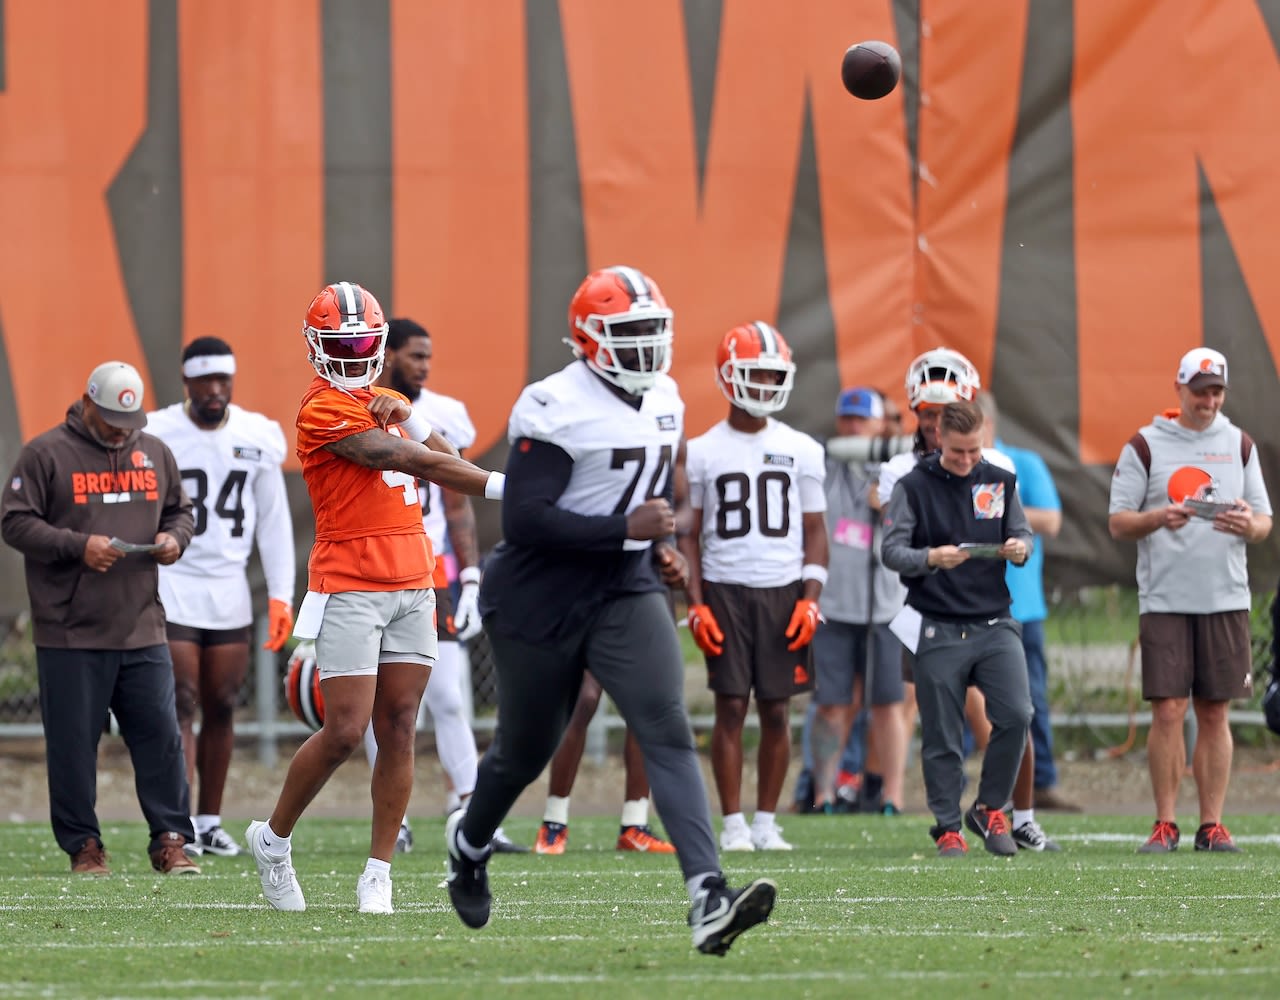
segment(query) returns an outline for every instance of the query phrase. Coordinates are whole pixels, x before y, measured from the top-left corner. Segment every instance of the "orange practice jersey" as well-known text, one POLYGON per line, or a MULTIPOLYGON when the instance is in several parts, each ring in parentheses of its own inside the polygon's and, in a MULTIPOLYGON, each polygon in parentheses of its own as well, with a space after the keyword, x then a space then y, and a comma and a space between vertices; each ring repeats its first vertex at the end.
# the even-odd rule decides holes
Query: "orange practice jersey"
MULTIPOLYGON (((297 452, 312 503, 316 525, 315 541, 310 554, 308 589, 323 593, 431 588, 434 564, 431 544, 423 529, 416 479, 407 473, 369 469, 329 452, 325 445, 378 426, 366 406, 378 393, 405 398, 393 390, 377 387, 347 391, 334 388, 324 378, 315 378, 304 395, 297 419, 297 452)), ((393 425, 388 433, 400 433, 393 425)))

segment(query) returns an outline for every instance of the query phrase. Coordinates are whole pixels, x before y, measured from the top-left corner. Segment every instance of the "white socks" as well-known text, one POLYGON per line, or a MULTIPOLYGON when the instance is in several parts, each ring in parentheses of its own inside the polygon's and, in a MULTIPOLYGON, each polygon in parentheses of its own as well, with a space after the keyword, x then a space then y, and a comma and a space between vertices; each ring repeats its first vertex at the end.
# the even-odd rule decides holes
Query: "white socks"
POLYGON ((547 801, 543 817, 544 821, 564 825, 568 825, 570 800, 569 796, 563 797, 549 795, 547 801))

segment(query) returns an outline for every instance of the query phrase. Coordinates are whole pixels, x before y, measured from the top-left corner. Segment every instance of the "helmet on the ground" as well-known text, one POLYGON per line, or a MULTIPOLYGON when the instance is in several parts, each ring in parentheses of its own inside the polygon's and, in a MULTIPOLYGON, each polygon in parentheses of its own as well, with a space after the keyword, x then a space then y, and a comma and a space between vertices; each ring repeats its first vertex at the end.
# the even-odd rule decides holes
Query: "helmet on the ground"
POLYGON ((320 684, 320 673, 316 663, 314 643, 304 642, 296 648, 289 661, 284 683, 286 701, 296 718, 314 730, 319 730, 324 724, 324 704, 320 684))

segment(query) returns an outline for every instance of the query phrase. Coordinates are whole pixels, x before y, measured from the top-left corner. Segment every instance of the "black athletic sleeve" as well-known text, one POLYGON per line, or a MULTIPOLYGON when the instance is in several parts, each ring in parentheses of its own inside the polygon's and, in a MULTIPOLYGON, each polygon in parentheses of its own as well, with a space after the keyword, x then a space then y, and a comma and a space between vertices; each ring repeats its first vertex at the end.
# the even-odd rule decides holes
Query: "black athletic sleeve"
POLYGON ((594 551, 620 551, 626 536, 626 516, 621 514, 597 515, 580 514, 557 507, 556 502, 568 486, 573 470, 573 459, 561 448, 548 442, 521 437, 513 446, 507 463, 502 509, 503 537, 511 545, 539 548, 559 548, 594 551))

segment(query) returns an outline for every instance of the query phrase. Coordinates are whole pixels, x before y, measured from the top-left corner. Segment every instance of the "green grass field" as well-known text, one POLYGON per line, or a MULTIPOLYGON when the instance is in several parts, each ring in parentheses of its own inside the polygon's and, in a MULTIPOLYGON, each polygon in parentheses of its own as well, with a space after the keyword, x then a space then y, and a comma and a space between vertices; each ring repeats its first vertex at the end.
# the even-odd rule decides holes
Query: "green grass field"
MULTIPOLYGON (((0 824, 0 921, 0 997, 353 997, 357 996, 695 998, 922 996, 1090 997, 1095 996, 1274 996, 1280 988, 1280 847, 1275 816, 1227 817, 1246 854, 1198 855, 1189 848, 1161 857, 1136 855, 1147 821, 1128 817, 1046 817, 1046 826, 1064 845, 1063 853, 998 859, 978 849, 954 862, 934 857, 924 817, 789 817, 785 825, 794 853, 727 857, 732 884, 766 874, 780 885, 772 921, 744 935, 723 960, 695 953, 686 927, 687 897, 673 858, 615 853, 616 819, 574 818, 569 853, 561 857, 502 856, 489 866, 496 904, 490 926, 474 933, 457 922, 443 889, 442 820, 417 822, 418 849, 395 862, 395 916, 358 916, 353 886, 367 850, 367 825, 360 821, 305 820, 295 835, 295 863, 310 906, 304 914, 276 914, 263 903, 251 859, 207 859, 203 877, 166 879, 149 871, 143 828, 117 823, 104 831, 115 874, 107 878, 72 877, 45 824, 0 824)), ((528 820, 509 823, 509 832, 531 842, 535 824, 528 820)))

